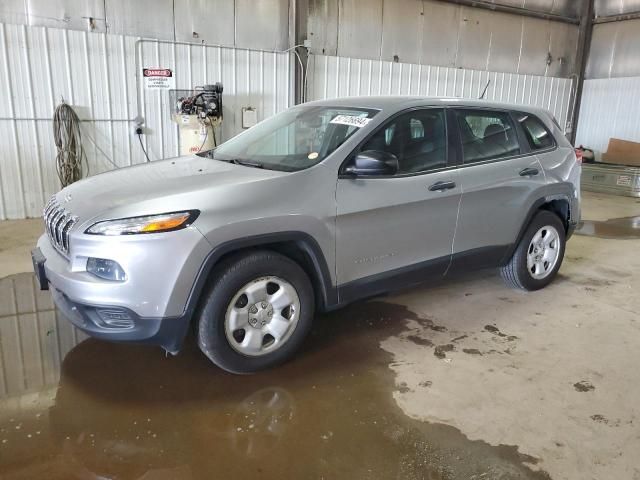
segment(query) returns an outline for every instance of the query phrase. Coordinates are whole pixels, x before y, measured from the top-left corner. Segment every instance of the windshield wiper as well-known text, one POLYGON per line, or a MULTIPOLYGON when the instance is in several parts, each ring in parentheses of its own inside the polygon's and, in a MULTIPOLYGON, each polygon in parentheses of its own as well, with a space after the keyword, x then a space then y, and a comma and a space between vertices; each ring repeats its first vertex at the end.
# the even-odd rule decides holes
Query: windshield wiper
POLYGON ((264 169, 264 165, 260 163, 249 162, 247 161, 237 159, 233 159, 228 161, 230 162, 228 163, 232 163, 236 165, 240 165, 250 167, 264 169))

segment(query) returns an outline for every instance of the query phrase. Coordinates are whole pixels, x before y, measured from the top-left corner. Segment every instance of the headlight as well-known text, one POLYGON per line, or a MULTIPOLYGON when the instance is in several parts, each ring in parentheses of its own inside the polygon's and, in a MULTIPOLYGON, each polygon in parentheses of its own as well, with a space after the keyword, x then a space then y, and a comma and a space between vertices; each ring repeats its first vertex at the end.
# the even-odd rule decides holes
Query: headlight
POLYGON ((134 217, 114 220, 102 221, 94 224, 84 232, 88 234, 113 236, 122 235, 141 234, 173 231, 185 228, 193 223, 199 214, 198 210, 191 210, 193 211, 177 212, 148 216, 134 217))

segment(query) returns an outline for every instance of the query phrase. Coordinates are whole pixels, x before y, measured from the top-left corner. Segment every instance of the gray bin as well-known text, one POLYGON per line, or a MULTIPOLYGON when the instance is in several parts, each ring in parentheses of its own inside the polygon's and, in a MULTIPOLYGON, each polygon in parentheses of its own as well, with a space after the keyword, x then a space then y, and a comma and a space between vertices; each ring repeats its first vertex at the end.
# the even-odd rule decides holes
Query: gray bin
POLYGON ((625 196, 640 197, 640 168, 638 167, 600 163, 583 163, 582 167, 581 184, 582 189, 588 191, 606 193, 625 196))

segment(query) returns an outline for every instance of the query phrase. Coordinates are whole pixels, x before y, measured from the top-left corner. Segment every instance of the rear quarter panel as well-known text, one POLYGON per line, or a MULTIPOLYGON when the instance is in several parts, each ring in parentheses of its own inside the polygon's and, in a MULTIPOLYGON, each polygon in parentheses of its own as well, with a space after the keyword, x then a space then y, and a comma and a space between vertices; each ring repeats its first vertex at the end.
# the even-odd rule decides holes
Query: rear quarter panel
POLYGON ((570 203, 570 223, 575 225, 580 221, 581 213, 581 190, 580 186, 581 170, 581 165, 577 161, 574 149, 564 136, 564 134, 554 125, 553 133, 558 143, 558 148, 550 152, 536 154, 543 168, 545 174, 547 186, 545 190, 547 195, 558 194, 566 195, 570 203))

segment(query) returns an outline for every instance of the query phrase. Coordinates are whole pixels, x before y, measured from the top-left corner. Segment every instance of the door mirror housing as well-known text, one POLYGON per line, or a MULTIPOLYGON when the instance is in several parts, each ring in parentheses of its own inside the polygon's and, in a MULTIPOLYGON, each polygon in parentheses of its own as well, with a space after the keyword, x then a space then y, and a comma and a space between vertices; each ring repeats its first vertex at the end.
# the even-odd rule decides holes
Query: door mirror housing
POLYGON ((376 150, 367 150, 356 155, 351 165, 345 168, 345 173, 349 175, 360 176, 385 176, 397 174, 399 167, 398 158, 393 154, 388 152, 376 150))

